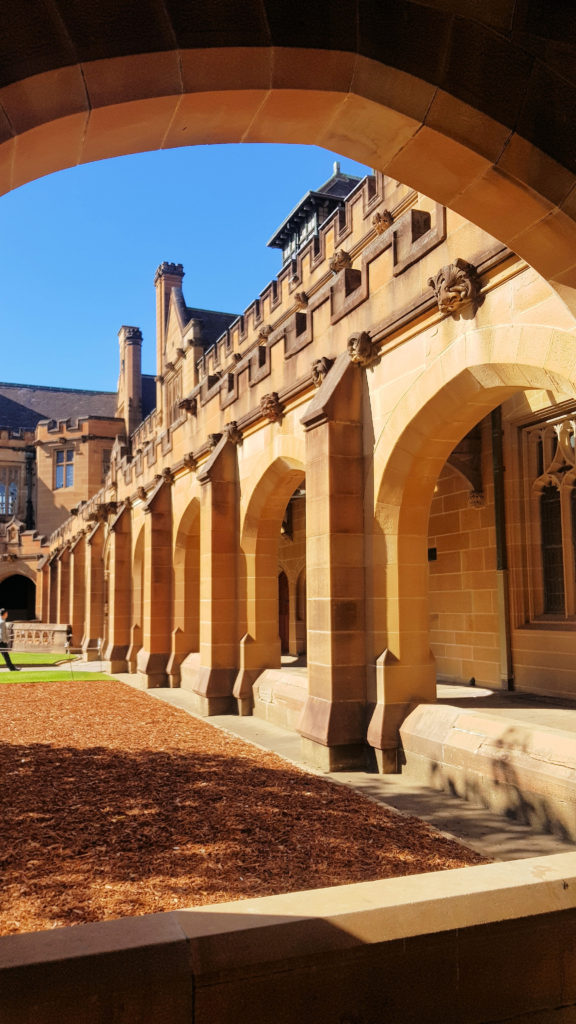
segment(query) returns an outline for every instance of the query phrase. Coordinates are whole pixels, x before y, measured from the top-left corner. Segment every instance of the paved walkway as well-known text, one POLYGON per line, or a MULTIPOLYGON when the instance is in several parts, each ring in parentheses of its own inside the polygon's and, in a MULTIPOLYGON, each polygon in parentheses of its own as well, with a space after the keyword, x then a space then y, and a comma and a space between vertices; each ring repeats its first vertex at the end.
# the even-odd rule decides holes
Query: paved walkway
MULTIPOLYGON (((492 813, 483 807, 410 781, 401 775, 381 775, 365 772, 333 772, 328 776, 337 783, 345 785, 404 814, 417 816, 445 834, 492 858, 503 861, 565 852, 576 850, 576 846, 552 835, 537 833, 527 826, 492 813)), ((462 686, 439 685, 437 698, 444 703, 481 709, 563 731, 576 731, 576 705, 560 701, 553 701, 462 686)), ((222 729, 262 748, 276 753, 306 771, 314 771, 301 760, 300 737, 261 719, 231 715, 221 715, 202 720, 215 727, 222 729)), ((181 689, 160 688, 145 691, 149 696, 184 710, 195 717, 190 693, 181 689)), ((137 676, 117 673, 116 678, 136 688, 141 689, 137 676)), ((82 663, 82 670, 101 671, 101 665, 96 662, 82 663)))

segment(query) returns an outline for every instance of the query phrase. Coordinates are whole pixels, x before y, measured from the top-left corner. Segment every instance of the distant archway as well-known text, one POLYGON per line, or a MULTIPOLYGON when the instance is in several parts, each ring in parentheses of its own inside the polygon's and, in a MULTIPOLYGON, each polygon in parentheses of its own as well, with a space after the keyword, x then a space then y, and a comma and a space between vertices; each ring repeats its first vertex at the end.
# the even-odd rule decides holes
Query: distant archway
POLYGON ((4 578, 0 583, 0 606, 8 609, 10 621, 35 619, 36 586, 32 580, 23 574, 17 573, 4 578))

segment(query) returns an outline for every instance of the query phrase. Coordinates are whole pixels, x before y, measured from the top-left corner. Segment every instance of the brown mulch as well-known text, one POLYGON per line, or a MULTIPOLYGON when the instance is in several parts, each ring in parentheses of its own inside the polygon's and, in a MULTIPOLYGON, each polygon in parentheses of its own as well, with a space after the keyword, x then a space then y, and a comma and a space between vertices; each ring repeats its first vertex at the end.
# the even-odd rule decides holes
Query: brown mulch
POLYGON ((321 777, 308 775, 275 755, 256 748, 118 682, 27 683, 0 689, 0 935, 245 898, 458 867, 485 862, 481 856, 443 837, 417 819, 399 815, 321 777))

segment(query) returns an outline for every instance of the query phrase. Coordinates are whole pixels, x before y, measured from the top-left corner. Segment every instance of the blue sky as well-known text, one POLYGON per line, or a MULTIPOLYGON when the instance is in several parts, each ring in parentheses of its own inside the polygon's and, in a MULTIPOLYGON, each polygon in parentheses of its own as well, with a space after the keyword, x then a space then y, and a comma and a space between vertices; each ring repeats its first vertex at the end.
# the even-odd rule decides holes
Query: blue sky
POLYGON ((155 316, 153 278, 156 267, 163 259, 185 264, 184 295, 189 305, 240 313, 280 269, 281 252, 265 248, 267 239, 308 189, 317 187, 330 176, 334 159, 340 159, 342 171, 363 176, 368 168, 315 147, 268 145, 227 145, 186 148, 134 155, 76 167, 30 183, 0 199, 0 336, 2 343, 1 381, 115 390, 118 370, 117 333, 122 324, 139 325, 144 333, 143 370, 154 374, 155 316))

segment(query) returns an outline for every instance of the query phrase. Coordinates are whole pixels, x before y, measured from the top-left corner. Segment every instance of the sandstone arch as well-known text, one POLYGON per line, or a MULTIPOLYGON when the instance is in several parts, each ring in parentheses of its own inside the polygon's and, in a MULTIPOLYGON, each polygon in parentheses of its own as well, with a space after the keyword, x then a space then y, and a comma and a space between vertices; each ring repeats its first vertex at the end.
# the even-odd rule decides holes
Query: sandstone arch
POLYGON ((566 299, 571 299, 576 275, 574 92, 570 58, 573 48, 568 13, 506 4, 475 9, 473 18, 454 0, 440 8, 399 0, 384 13, 378 5, 349 3, 291 9, 279 0, 226 5, 226 11, 180 0, 167 5, 147 1, 120 14, 113 5, 60 5, 57 1, 30 20, 23 8, 10 8, 0 49, 1 99, 0 189, 6 191, 43 174, 82 162, 148 149, 213 142, 266 141, 313 143, 353 156, 425 192, 501 238, 558 287, 566 299))
POLYGON ((426 555, 428 514, 435 482, 451 450, 475 423, 516 392, 534 388, 548 388, 557 394, 573 395, 576 384, 576 358, 571 351, 573 336, 538 325, 518 327, 509 324, 465 333, 424 370, 416 385, 402 398, 386 422, 375 447, 375 535, 373 539, 373 650, 376 666, 372 697, 376 705, 368 731, 369 742, 383 753, 383 766, 394 769, 397 728, 411 703, 435 699, 435 668, 429 645, 427 560, 426 555))

